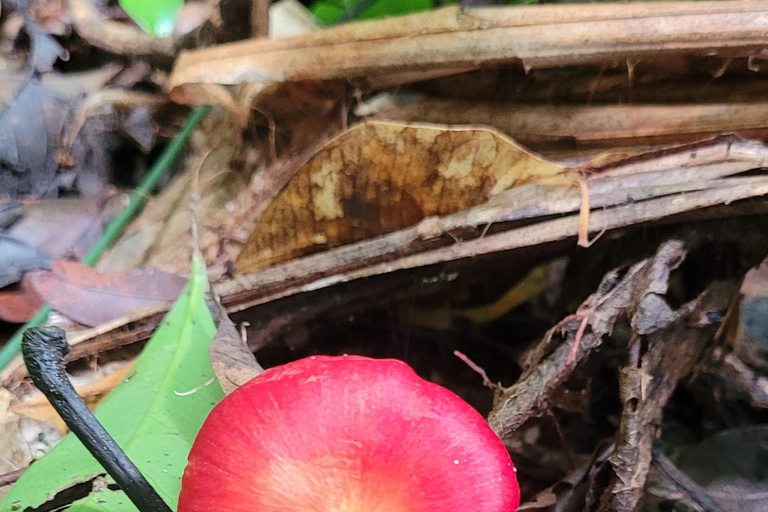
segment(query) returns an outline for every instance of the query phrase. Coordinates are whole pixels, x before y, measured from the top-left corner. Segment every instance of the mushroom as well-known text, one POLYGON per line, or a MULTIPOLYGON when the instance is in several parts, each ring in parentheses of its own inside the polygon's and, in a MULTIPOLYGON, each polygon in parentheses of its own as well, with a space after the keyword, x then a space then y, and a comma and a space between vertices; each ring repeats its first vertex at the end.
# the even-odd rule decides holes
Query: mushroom
POLYGON ((191 449, 182 481, 178 512, 208 512, 216 510, 242 512, 515 512, 520 494, 513 464, 505 447, 478 412, 449 390, 424 380, 403 362, 355 356, 317 356, 269 369, 233 392, 215 407, 203 425, 191 449))

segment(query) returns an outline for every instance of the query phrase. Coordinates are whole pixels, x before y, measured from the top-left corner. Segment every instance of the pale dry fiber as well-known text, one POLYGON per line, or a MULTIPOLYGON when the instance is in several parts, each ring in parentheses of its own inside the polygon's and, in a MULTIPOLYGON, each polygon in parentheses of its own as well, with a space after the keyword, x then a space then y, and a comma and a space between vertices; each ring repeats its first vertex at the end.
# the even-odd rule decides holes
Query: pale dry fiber
POLYGON ((671 104, 599 105, 582 106, 566 105, 535 105, 514 103, 439 99, 424 97, 417 100, 405 100, 374 114, 374 118, 413 122, 438 123, 456 125, 470 125, 481 124, 494 127, 518 141, 531 144, 555 141, 567 141, 614 147, 619 144, 658 143, 667 140, 679 141, 705 137, 726 132, 735 132, 757 137, 768 135, 768 103, 763 102, 708 104, 671 104))
POLYGON ((297 37, 279 40, 254 40, 181 53, 169 81, 171 96, 178 101, 195 101, 202 84, 274 83, 291 81, 340 79, 379 85, 392 85, 507 62, 521 62, 526 69, 590 63, 636 62, 646 56, 681 54, 762 57, 762 48, 768 45, 768 0, 752 0, 741 2, 693 2, 539 6, 504 8, 464 9, 453 7, 397 18, 350 24, 297 37))
MULTIPOLYGON (((73 384, 79 395, 83 398, 92 411, 120 381, 128 377, 133 366, 133 361, 126 364, 120 363, 113 363, 107 368, 101 368, 99 372, 86 375, 88 379, 98 378, 94 382, 78 384, 76 380, 73 384), (104 377, 97 378, 100 374, 104 377)), ((66 425, 45 396, 40 393, 34 393, 33 395, 11 406, 10 411, 20 416, 53 426, 63 436, 67 431, 66 425)))
POLYGON ((499 132, 479 127, 460 128, 441 125, 410 125, 401 123, 376 121, 356 125, 326 144, 298 169, 286 186, 270 203, 256 225, 236 262, 237 273, 248 273, 334 247, 372 238, 408 227, 428 217, 442 217, 486 202, 488 198, 520 184, 561 175, 565 169, 562 165, 545 159, 526 150, 499 132))

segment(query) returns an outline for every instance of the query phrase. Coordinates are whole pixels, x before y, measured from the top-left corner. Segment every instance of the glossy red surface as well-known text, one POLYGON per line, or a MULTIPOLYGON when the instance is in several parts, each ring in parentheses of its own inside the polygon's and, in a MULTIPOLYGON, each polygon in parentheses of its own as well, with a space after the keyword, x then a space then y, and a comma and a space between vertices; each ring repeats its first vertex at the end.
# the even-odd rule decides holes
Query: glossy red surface
POLYGON ((266 371, 225 398, 209 415, 192 448, 183 478, 178 512, 514 512, 519 504, 519 492, 514 467, 504 446, 477 411, 447 389, 421 379, 404 362, 352 356, 307 358, 266 371))

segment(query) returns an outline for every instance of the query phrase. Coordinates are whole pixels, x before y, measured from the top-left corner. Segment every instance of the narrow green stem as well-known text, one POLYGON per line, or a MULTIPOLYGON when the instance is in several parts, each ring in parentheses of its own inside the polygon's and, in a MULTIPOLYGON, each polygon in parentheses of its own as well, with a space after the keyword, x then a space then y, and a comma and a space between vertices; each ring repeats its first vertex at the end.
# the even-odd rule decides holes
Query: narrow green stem
MULTIPOLYGON (((170 165, 171 165, 187 142, 191 134, 196 127, 209 113, 211 106, 198 106, 190 114, 181 128, 173 138, 152 166, 137 188, 133 192, 129 202, 109 225, 97 242, 82 259, 82 263, 88 266, 93 266, 108 247, 113 244, 132 218, 141 210, 154 187, 170 165)), ((26 323, 16 332, 0 350, 0 372, 20 353, 23 332, 28 328, 39 326, 45 322, 51 310, 50 306, 45 305, 26 323)))

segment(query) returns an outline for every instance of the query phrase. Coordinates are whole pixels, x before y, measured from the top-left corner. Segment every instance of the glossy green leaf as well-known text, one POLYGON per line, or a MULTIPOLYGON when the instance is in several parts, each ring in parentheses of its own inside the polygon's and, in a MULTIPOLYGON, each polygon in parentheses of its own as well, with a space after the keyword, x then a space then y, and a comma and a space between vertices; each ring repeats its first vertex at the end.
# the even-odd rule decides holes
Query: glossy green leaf
MULTIPOLYGON (((433 0, 318 0, 311 5, 311 13, 324 25, 329 26, 348 21, 372 19, 401 15, 428 10, 443 6, 458 4, 460 0, 444 0, 440 2, 433 0)), ((523 5, 536 4, 539 0, 502 0, 496 4, 509 5, 523 5)))
MULTIPOLYGON (((203 421, 211 409, 224 395, 215 378, 209 356, 209 346, 217 330, 205 301, 205 293, 208 286, 204 263, 196 258, 193 262, 193 271, 186 288, 151 339, 128 377, 114 389, 96 411, 96 416, 170 506, 175 509, 180 489, 180 481, 191 445, 203 421)), ((69 434, 41 460, 32 465, 0 503, 0 512, 10 512, 39 507, 62 490, 72 488, 75 483, 92 481, 106 473, 74 435, 69 434)), ((123 493, 103 485, 94 485, 89 494, 68 508, 68 512, 104 511, 115 512, 137 512, 135 508, 123 493)))
POLYGON ((172 34, 180 11, 184 3, 184 0, 119 0, 119 4, 125 11, 142 29, 151 34, 160 37, 166 37, 172 34))
POLYGON ((434 0, 379 0, 372 2, 368 0, 320 0, 312 4, 311 11, 316 18, 325 25, 331 25, 345 21, 371 19, 405 14, 427 10, 434 8, 434 0))

